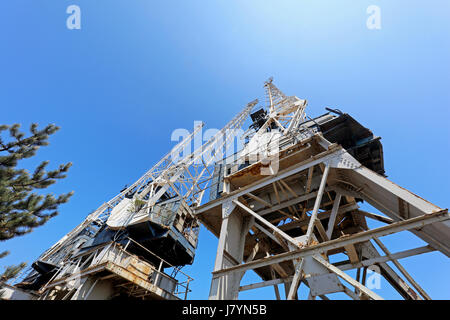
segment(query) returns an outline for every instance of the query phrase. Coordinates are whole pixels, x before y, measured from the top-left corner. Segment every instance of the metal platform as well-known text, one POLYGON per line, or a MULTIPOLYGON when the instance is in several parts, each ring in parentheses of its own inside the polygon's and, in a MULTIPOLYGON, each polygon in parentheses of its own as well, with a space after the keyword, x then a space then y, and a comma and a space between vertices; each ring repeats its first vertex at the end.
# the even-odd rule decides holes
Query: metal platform
POLYGON ((155 258, 160 259, 159 269, 155 267, 153 263, 148 262, 144 259, 133 254, 126 250, 131 243, 138 244, 130 240, 124 247, 118 243, 112 242, 97 246, 73 257, 65 263, 63 267, 55 272, 45 285, 39 288, 36 295, 38 300, 102 300, 120 298, 127 298, 176 300, 185 299, 189 290, 190 277, 178 270, 185 277, 186 281, 182 283, 162 271, 163 266, 168 267, 168 263, 155 255, 155 258))

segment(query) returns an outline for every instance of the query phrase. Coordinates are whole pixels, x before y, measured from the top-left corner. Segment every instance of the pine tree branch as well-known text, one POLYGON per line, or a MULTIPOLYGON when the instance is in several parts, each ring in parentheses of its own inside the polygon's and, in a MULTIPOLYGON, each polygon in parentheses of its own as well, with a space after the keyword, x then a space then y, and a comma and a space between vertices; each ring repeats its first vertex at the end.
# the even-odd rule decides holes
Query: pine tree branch
POLYGON ((45 161, 36 167, 31 176, 26 170, 16 168, 19 161, 34 156, 40 146, 48 145, 48 137, 60 128, 54 125, 50 125, 39 131, 36 124, 30 125, 31 136, 27 137, 21 132, 19 123, 11 126, 0 125, 0 134, 8 129, 12 141, 6 142, 0 138, 0 189, 0 241, 7 240, 31 232, 34 228, 42 225, 58 214, 57 209, 59 205, 67 202, 74 192, 63 194, 55 198, 52 194, 40 195, 33 192, 35 190, 44 189, 53 184, 58 180, 64 179, 72 163, 60 165, 58 169, 50 171, 45 170, 49 162, 45 161), (2 156, 2 152, 7 154, 2 156))
POLYGON ((10 252, 8 251, 4 251, 0 253, 0 259, 1 259, 7 256, 7 254, 8 256, 10 252))
POLYGON ((8 266, 2 275, 0 275, 0 280, 1 282, 5 282, 15 277, 25 268, 27 264, 26 263, 22 263, 16 266, 8 266))

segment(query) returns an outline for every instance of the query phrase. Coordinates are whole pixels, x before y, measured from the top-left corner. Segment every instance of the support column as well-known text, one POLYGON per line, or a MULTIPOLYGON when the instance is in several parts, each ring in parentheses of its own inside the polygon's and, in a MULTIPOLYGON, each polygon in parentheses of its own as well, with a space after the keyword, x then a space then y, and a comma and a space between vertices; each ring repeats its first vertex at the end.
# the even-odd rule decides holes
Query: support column
MULTIPOLYGON (((230 267, 242 262, 243 258, 245 239, 249 229, 253 220, 251 217, 245 217, 237 212, 235 204, 230 200, 223 204, 222 209, 222 222, 214 270, 215 271, 230 267)), ((242 273, 234 273, 232 274, 226 274, 212 279, 209 297, 210 300, 233 300, 238 298, 239 288, 240 281, 243 275, 242 273)))

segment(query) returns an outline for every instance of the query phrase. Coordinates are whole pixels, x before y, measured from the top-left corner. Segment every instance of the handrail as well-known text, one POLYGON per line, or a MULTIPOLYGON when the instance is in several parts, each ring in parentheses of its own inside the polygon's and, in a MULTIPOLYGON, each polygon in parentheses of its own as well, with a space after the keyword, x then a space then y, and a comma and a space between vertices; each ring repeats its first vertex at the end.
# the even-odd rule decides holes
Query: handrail
POLYGON ((128 239, 139 246, 143 249, 147 251, 147 252, 151 254, 163 262, 171 267, 175 268, 179 272, 180 272, 184 275, 191 280, 195 280, 189 276, 182 271, 181 270, 179 267, 176 267, 171 264, 154 253, 148 249, 143 246, 142 245, 131 238, 129 237, 126 238, 128 239))

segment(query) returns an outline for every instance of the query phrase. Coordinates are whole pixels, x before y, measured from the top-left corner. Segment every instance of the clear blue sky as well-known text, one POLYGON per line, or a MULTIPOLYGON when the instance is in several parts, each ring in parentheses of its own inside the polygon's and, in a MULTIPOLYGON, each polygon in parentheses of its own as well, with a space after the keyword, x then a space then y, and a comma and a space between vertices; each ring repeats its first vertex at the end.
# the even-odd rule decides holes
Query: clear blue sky
MULTIPOLYGON (((32 121, 40 124, 55 123, 62 128, 27 166, 31 168, 39 161, 50 159, 53 167, 65 162, 74 162, 68 177, 50 189, 56 193, 76 191, 70 202, 62 206, 60 215, 28 235, 1 243, 0 250, 10 249, 11 255, 0 261, 0 267, 23 261, 30 262, 76 225, 90 212, 112 197, 126 184, 130 184, 155 163, 173 146, 169 136, 175 128, 192 128, 194 120, 202 120, 211 128, 220 128, 249 101, 263 97, 262 83, 271 75, 286 94, 309 99, 308 115, 316 116, 324 112, 325 106, 338 108, 350 114, 381 137, 384 146, 386 171, 390 179, 442 207, 449 208, 449 153, 450 2, 446 0, 419 1, 411 0, 308 1, 302 0, 243 1, 45 0, 15 0, 0 2, 0 94, 1 124, 21 123, 27 128, 32 121), (66 8, 72 4, 80 5, 82 15, 82 30, 67 30, 66 25, 66 8), (366 28, 367 7, 373 4, 381 8, 381 30, 370 30, 366 28)), ((434 299, 450 299, 450 261, 439 253, 429 253, 422 256, 401 260, 407 269, 434 299)), ((194 278, 192 299, 207 299, 217 240, 203 228, 194 265, 184 269, 194 278)), ((411 235, 386 240, 392 252, 423 244, 411 235)), ((240 294, 242 299, 273 299, 272 287, 240 294)), ((386 298, 400 297, 383 282, 377 293, 386 298)), ((253 280, 250 272, 243 281, 253 280)))

